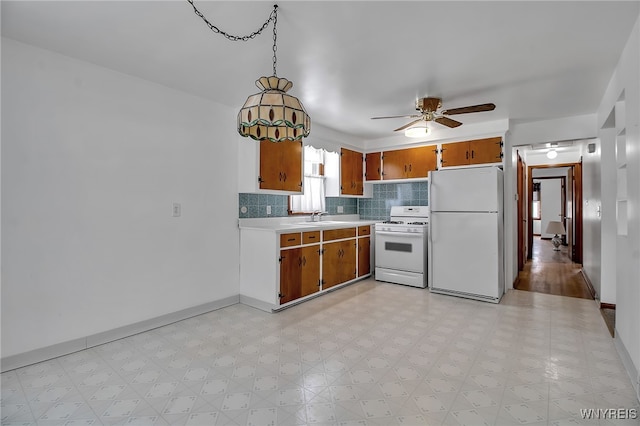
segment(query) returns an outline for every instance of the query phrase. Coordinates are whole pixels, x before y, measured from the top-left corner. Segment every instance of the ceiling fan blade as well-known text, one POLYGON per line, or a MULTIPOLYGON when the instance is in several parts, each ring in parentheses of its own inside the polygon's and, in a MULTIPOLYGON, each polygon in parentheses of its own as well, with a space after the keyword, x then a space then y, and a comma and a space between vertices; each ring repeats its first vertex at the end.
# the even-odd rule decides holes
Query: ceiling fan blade
POLYGON ((399 118, 417 118, 423 116, 419 114, 414 114, 412 115, 403 115, 391 116, 375 117, 370 118, 372 119, 380 119, 399 118))
POLYGON ((451 119, 447 117, 439 117, 434 120, 434 121, 445 126, 452 128, 458 127, 458 126, 462 125, 462 123, 458 121, 451 119))
POLYGON ((423 120, 422 116, 419 117, 422 117, 409 123, 401 127, 394 130, 395 131, 400 131, 408 128, 422 121, 424 121, 423 120))
POLYGON ((477 105, 458 108, 450 109, 442 112, 442 114, 450 115, 470 113, 476 112, 491 111, 495 109, 495 105, 492 103, 483 104, 477 105))

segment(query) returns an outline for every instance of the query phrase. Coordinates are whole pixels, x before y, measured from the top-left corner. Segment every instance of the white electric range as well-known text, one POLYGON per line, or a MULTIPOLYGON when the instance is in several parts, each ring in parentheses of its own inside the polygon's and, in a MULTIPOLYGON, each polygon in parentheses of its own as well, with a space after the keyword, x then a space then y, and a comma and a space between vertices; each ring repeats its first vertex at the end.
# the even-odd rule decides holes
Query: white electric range
POLYGON ((375 224, 375 280, 401 284, 423 288, 427 288, 427 258, 428 224, 429 215, 427 206, 392 206, 390 214, 390 220, 375 224))

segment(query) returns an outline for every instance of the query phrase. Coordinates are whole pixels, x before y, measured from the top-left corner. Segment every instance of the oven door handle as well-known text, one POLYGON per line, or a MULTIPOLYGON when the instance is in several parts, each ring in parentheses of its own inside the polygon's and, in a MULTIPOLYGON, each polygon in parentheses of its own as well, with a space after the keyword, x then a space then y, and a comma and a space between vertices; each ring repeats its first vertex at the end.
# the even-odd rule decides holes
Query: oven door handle
POLYGON ((422 238, 423 234, 424 233, 408 233, 402 232, 382 231, 375 231, 375 234, 378 235, 397 236, 402 238, 405 237, 415 237, 422 238))

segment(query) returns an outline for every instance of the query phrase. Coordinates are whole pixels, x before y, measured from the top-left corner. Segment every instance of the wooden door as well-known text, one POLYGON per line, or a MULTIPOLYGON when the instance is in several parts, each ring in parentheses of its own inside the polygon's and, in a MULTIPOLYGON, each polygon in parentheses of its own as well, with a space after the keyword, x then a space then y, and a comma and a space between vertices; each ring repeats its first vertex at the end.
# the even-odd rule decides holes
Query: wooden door
POLYGON ((282 184, 281 189, 286 191, 297 192, 302 192, 302 181, 303 177, 302 160, 302 155, 303 149, 301 141, 284 141, 275 144, 278 145, 282 145, 281 152, 281 162, 280 167, 282 171, 282 184))
POLYGON ((527 223, 525 216, 525 181, 524 177, 525 171, 525 164, 520 155, 517 151, 517 165, 516 169, 517 175, 517 225, 518 229, 517 240, 518 271, 523 270, 527 257, 527 247, 525 235, 526 235, 527 223))
POLYGON ((456 142, 454 143, 450 143, 442 144, 441 163, 443 167, 451 166, 455 166, 468 165, 470 160, 469 155, 469 142, 456 142))
POLYGON ((574 199, 573 206, 574 237, 574 256, 573 261, 582 264, 583 258, 583 206, 583 198, 582 161, 573 165, 574 170, 573 177, 574 184, 573 199, 574 199))
POLYGON ((469 148, 470 152, 469 159, 469 164, 476 164, 495 163, 502 162, 502 138, 500 137, 481 139, 469 141, 469 148))
POLYGON ((354 152, 353 157, 353 177, 355 184, 355 195, 363 195, 364 191, 364 155, 360 152, 354 152))
POLYGON ((342 274, 342 278, 341 282, 349 281, 357 277, 357 242, 355 238, 350 240, 345 240, 341 242, 343 251, 341 269, 342 274))
POLYGON ((362 153, 343 148, 341 148, 341 193, 347 195, 363 195, 363 158, 362 153))
POLYGON ((434 146, 426 146, 424 147, 420 147, 407 149, 406 152, 407 157, 405 161, 408 161, 408 170, 406 176, 408 178, 414 178, 427 177, 429 171, 437 169, 437 148, 434 146))
POLYGON ((358 239, 358 275, 359 277, 370 273, 370 237, 363 237, 358 239))
POLYGON ((382 177, 381 170, 382 172, 382 165, 381 161, 382 153, 380 152, 373 153, 366 153, 366 171, 365 176, 366 180, 380 180, 382 177))
POLYGON ((280 250, 280 304, 284 304, 301 297, 301 284, 300 286, 302 269, 301 248, 294 248, 296 249, 280 250))
POLYGON ((282 190, 292 192, 302 192, 302 142, 286 141, 276 143, 265 139, 260 141, 260 189, 282 190))
POLYGON ((322 272, 323 270, 322 282, 323 290, 350 280, 356 277, 356 246, 355 239, 351 239, 324 244, 323 248, 324 250, 322 258, 322 272))
POLYGON ((389 151, 385 151, 383 154, 383 158, 382 162, 383 166, 383 173, 382 171, 383 180, 397 179, 401 179, 405 177, 406 169, 405 157, 406 155, 405 150, 393 150, 389 151))
POLYGON ((275 143, 265 139, 260 141, 260 180, 259 185, 260 189, 269 189, 278 190, 282 189, 282 177, 283 179, 281 164, 283 143, 275 143))
POLYGON ((305 246, 301 248, 301 254, 302 258, 301 267, 301 291, 300 296, 303 297, 319 291, 320 269, 320 244, 305 246))
POLYGON ((574 183, 573 174, 574 170, 573 167, 569 167, 567 171, 566 182, 564 215, 565 213, 564 222, 566 233, 566 240, 569 252, 569 256, 573 261, 575 257, 574 234, 574 224, 573 220, 574 214, 573 210, 574 208, 574 183))

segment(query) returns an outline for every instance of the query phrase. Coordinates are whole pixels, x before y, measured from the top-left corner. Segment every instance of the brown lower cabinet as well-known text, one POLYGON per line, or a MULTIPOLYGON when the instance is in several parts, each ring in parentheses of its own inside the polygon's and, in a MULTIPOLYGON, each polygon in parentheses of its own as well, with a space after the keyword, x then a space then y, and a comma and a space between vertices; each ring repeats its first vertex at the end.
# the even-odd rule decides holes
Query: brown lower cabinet
POLYGON ((280 303, 283 304, 314 293, 319 291, 320 267, 320 244, 305 246, 280 251, 280 303))
POLYGON ((371 225, 365 226, 331 229, 321 231, 295 232, 280 235, 280 264, 279 303, 281 305, 355 279, 370 274, 371 225))
POLYGON ((358 275, 359 277, 370 273, 370 237, 362 237, 358 239, 357 247, 358 249, 358 275))
POLYGON ((356 239, 349 239, 323 244, 322 267, 323 267, 322 288, 324 289, 329 288, 342 283, 356 278, 356 239))

